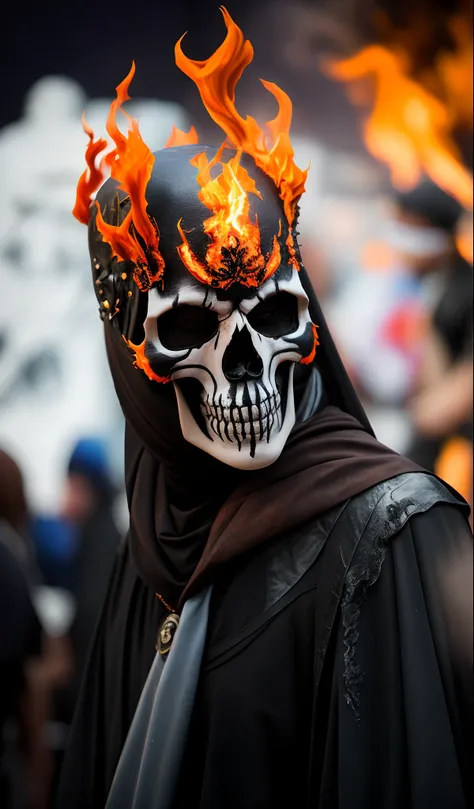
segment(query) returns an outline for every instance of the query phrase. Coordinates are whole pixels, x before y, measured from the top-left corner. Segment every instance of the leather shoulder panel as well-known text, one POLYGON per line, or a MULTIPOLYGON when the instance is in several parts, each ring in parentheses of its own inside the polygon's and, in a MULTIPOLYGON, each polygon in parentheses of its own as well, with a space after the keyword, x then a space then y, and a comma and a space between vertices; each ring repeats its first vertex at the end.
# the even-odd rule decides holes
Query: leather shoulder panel
MULTIPOLYGON (((389 539, 399 531, 412 515, 426 511, 438 502, 446 502, 468 510, 465 503, 434 476, 420 472, 401 475, 378 484, 305 525, 266 550, 265 554, 259 555, 229 582, 229 589, 245 593, 248 576, 253 572, 252 587, 264 593, 254 613, 212 644, 208 658, 210 662, 257 633, 281 611, 291 604, 302 593, 314 588, 327 590, 328 603, 332 602, 331 613, 334 617, 343 594, 346 577, 350 579, 353 560, 357 560, 357 549, 362 539, 365 549, 378 545, 386 546, 389 539)), ((220 599, 219 609, 225 611, 227 592, 220 599)))

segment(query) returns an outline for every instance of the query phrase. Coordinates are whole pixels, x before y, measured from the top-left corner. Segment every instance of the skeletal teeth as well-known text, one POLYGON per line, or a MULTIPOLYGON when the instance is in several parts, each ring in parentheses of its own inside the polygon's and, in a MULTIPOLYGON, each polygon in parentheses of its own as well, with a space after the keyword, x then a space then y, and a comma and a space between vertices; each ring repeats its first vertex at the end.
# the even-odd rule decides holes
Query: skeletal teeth
POLYGON ((255 384, 251 384, 249 385, 248 386, 248 391, 250 399, 252 404, 255 404, 257 400, 257 389, 255 384))
POLYGON ((249 409, 248 407, 243 407, 240 412, 241 414, 241 420, 245 422, 247 422, 250 420, 249 409))
POLYGON ((238 407, 241 407, 243 402, 243 397, 245 386, 241 384, 237 386, 235 398, 235 402, 238 407))
MULTIPOLYGON (((229 408, 222 405, 222 394, 217 401, 208 395, 200 401, 200 409, 203 416, 209 424, 209 429, 224 442, 230 442, 237 441, 243 443, 248 443, 252 440, 262 440, 269 441, 274 428, 281 429, 283 421, 281 409, 281 398, 276 390, 269 395, 259 386, 260 394, 264 396, 257 406, 257 384, 247 386, 248 394, 252 403, 249 407, 241 407, 238 400, 242 401, 245 385, 239 386, 235 400, 229 408)), ((225 401, 229 402, 227 396, 225 401)))
POLYGON ((219 428, 220 438, 224 441, 229 439, 227 439, 226 430, 226 422, 221 420, 219 423, 219 428))

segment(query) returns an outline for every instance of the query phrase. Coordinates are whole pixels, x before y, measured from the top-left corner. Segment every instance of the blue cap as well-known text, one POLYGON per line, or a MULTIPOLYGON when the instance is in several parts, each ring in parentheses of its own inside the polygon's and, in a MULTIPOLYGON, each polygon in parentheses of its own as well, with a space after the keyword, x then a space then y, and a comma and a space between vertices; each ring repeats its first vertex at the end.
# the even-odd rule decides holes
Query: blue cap
POLYGON ((105 440, 100 437, 83 437, 77 443, 72 452, 68 466, 68 472, 81 474, 95 483, 104 482, 110 482, 111 474, 107 445, 105 440))

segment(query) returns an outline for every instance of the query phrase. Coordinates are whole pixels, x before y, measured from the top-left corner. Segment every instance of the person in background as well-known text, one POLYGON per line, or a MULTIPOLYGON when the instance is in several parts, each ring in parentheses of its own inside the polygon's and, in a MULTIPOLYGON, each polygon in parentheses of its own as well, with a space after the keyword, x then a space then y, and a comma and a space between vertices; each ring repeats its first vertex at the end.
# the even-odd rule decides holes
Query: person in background
POLYGON ((106 590, 108 575, 113 563, 119 538, 112 511, 116 493, 111 477, 105 445, 100 438, 86 437, 77 442, 69 459, 57 513, 36 515, 32 523, 32 533, 43 583, 38 601, 47 622, 48 635, 52 637, 55 644, 63 644, 68 655, 69 664, 67 676, 55 681, 47 725, 48 743, 54 759, 52 787, 53 796, 74 712, 90 641, 106 590))
POLYGON ((27 533, 29 516, 21 471, 13 459, 0 449, 0 734, 0 807, 5 808, 47 809, 50 800, 53 763, 46 741, 45 727, 50 713, 50 701, 52 690, 58 683, 63 682, 68 670, 67 660, 60 640, 50 637, 45 629, 42 613, 38 606, 41 581, 27 533))
POLYGON ((71 587, 76 610, 70 633, 75 663, 70 710, 72 714, 90 643, 101 608, 118 545, 120 536, 114 517, 113 508, 117 493, 113 483, 105 444, 99 437, 84 437, 78 441, 72 452, 69 462, 63 495, 62 515, 75 531, 75 554, 72 562, 71 587))
POLYGON ((408 455, 421 465, 437 472, 469 499, 472 491, 472 418, 473 396, 472 363, 472 268, 459 253, 456 246, 456 233, 464 211, 459 203, 426 178, 412 191, 395 193, 393 218, 388 236, 389 242, 406 268, 420 280, 427 313, 426 328, 422 361, 416 390, 408 403, 415 434, 408 455))
POLYGON ((380 242, 381 251, 387 247, 387 255, 381 255, 381 262, 374 265, 362 263, 328 307, 328 319, 338 347, 353 384, 370 417, 375 433, 381 442, 402 453, 406 452, 411 440, 412 427, 405 406, 414 391, 419 372, 422 350, 422 325, 425 319, 419 281, 411 276, 399 262, 395 262, 390 250, 384 242, 380 242))

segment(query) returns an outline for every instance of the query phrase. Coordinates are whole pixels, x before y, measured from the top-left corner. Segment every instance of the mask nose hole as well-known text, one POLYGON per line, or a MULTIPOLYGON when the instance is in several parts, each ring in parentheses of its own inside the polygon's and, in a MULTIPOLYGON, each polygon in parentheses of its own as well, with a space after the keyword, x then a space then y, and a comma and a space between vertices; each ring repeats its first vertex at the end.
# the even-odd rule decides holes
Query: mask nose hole
POLYGON ((261 377, 263 372, 263 364, 259 355, 253 345, 250 333, 245 326, 240 332, 236 329, 227 348, 224 353, 223 362, 223 371, 226 378, 229 382, 234 382, 247 381, 261 377))

